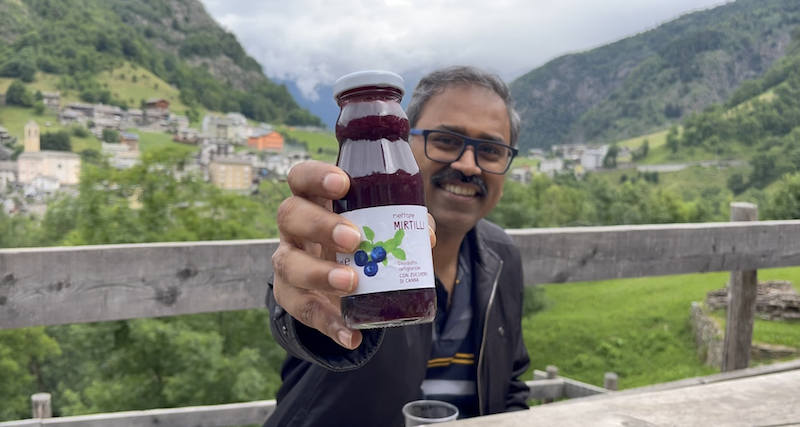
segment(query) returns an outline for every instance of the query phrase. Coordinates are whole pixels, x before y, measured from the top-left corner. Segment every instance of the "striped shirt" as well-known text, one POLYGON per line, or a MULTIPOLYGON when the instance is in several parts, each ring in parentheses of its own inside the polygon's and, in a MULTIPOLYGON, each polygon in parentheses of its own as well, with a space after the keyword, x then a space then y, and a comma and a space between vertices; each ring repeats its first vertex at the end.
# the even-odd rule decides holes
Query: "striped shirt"
POLYGON ((473 318, 472 295, 473 291, 472 280, 472 271, 469 250, 466 239, 460 250, 456 284, 453 290, 451 306, 448 311, 448 295, 441 281, 437 277, 436 282, 438 308, 434 323, 433 342, 426 378, 422 384, 422 392, 426 399, 445 401, 453 404, 459 408, 459 419, 479 415, 477 392, 476 347, 472 332, 473 318))

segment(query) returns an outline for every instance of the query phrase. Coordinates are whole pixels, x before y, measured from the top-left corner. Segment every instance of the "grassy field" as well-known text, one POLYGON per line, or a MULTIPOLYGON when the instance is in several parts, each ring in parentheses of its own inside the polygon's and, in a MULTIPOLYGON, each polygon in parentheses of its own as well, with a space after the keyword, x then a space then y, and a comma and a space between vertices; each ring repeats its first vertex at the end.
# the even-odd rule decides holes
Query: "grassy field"
MULTIPOLYGON (((756 319, 754 325, 753 338, 753 342, 777 345, 782 345, 800 348, 800 322, 791 322, 769 321, 760 319, 756 319)), ((791 281, 795 289, 800 291, 800 268, 788 268, 784 269, 777 269, 759 270, 758 275, 759 280, 787 280, 791 281)), ((723 328, 726 322, 726 312, 723 310, 713 312, 714 317, 718 319, 723 328)))
POLYGON ((310 132, 298 130, 293 128, 280 126, 276 130, 291 138, 301 142, 305 142, 309 153, 313 159, 328 162, 335 162, 338 154, 338 143, 333 132, 310 132))
MULTIPOLYGON (((726 186, 728 178, 736 172, 745 172, 748 167, 731 167, 727 168, 709 167, 698 166, 689 166, 683 170, 675 172, 665 172, 659 173, 659 179, 658 188, 667 189, 680 195, 686 200, 692 200, 706 195, 710 192, 716 193, 720 191, 730 193, 726 186)), ((617 184, 621 182, 621 176, 626 175, 628 179, 637 177, 638 173, 635 169, 626 169, 622 170, 613 170, 598 172, 598 176, 606 179, 612 184, 617 184)))
POLYGON ((665 144, 666 142, 666 136, 669 130, 665 130, 658 132, 633 138, 621 141, 616 144, 621 147, 625 147, 631 149, 636 149, 640 147, 645 139, 648 140, 649 149, 652 150, 665 144))
MULTIPOLYGON (((173 87, 149 71, 125 61, 122 66, 111 71, 100 72, 96 76, 97 82, 105 89, 109 90, 115 98, 126 101, 130 108, 139 108, 142 99, 157 98, 167 99, 170 103, 170 110, 177 114, 185 115, 188 108, 180 101, 179 90, 173 87)), ((32 93, 38 90, 45 91, 58 91, 60 76, 45 73, 37 72, 34 82, 25 85, 32 93)), ((79 93, 75 91, 61 91, 61 99, 62 105, 68 102, 80 102, 79 93)), ((15 79, 9 78, 0 78, 0 92, 5 93, 8 87, 15 79)), ((200 107, 201 118, 207 111, 200 107)))
MULTIPOLYGON (((16 136, 19 144, 23 142, 24 126, 33 119, 39 125, 41 134, 67 129, 59 124, 55 113, 48 111, 42 116, 37 116, 34 112, 32 108, 25 108, 13 106, 0 107, 0 125, 6 128, 12 136, 16 136)), ((73 152, 79 152, 87 148, 100 149, 100 143, 93 135, 85 138, 80 138, 73 135, 71 138, 73 152)))
MULTIPOLYGON (((173 87, 149 71, 126 61, 122 67, 109 71, 99 73, 96 78, 103 87, 111 91, 112 95, 119 99, 127 102, 133 108, 139 108, 142 99, 157 98, 167 99, 170 103, 170 110, 183 116, 188 108, 180 101, 178 89, 173 87)), ((206 110, 202 110, 201 117, 205 114, 206 110)))
POLYGON ((198 148, 195 146, 174 142, 171 134, 162 133, 138 132, 140 138, 139 147, 141 152, 145 153, 169 147, 173 147, 184 151, 188 154, 195 152, 198 148))
MULTIPOLYGON (((531 369, 544 370, 547 365, 557 365, 561 375, 601 386, 604 373, 611 371, 619 374, 619 388, 629 388, 718 372, 719 368, 704 366, 696 354, 695 343, 689 320, 690 307, 693 301, 702 301, 708 291, 724 287, 729 273, 702 274, 551 285, 543 286, 547 308, 523 319, 524 336, 531 358, 531 369)), ((758 321, 756 325, 755 341, 800 347, 800 323, 786 323, 758 321)), ((760 279, 791 279, 796 287, 800 280, 800 268, 759 271, 760 279)))
MULTIPOLYGON (((60 76, 41 72, 37 72, 34 81, 31 83, 25 83, 25 85, 32 93, 38 90, 43 91, 57 91, 58 84, 60 76)), ((17 79, 11 78, 6 78, 0 77, 0 92, 5 93, 12 82, 17 79)), ((78 93, 67 93, 65 97, 62 93, 62 102, 71 102, 78 101, 78 93)))

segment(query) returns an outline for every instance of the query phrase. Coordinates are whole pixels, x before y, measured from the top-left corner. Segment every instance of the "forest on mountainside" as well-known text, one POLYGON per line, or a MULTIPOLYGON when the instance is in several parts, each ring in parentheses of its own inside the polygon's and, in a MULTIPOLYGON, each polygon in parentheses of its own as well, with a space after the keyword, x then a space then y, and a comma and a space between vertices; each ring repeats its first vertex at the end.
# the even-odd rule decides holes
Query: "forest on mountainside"
POLYGON ((115 69, 127 61, 142 67, 179 89, 181 102, 191 109, 203 108, 224 112, 239 112, 256 121, 294 125, 323 125, 319 119, 298 106, 284 85, 277 85, 267 78, 256 61, 245 53, 235 36, 219 27, 198 0, 83 0, 68 3, 56 0, 0 0, 0 77, 11 77, 29 83, 36 79, 36 71, 59 76, 56 89, 64 93, 77 93, 84 102, 103 102, 125 108, 139 108, 138 104, 131 105, 130 100, 113 97, 111 89, 101 85, 97 78, 98 73, 115 69))
POLYGON ((790 43, 792 31, 800 26, 800 3, 793 0, 738 0, 715 8, 687 14, 651 30, 589 51, 562 56, 516 79, 511 85, 514 97, 521 110, 523 129, 520 142, 522 148, 547 147, 555 144, 581 142, 599 143, 616 141, 666 128, 692 113, 701 111, 713 103, 723 103, 744 81, 760 78, 785 52, 790 43))

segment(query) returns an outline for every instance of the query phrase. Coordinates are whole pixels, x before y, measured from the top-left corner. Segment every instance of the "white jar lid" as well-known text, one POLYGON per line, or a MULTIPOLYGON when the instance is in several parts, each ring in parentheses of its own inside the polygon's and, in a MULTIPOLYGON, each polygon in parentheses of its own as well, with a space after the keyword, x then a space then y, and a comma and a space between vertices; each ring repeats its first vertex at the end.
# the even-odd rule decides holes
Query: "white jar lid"
POLYGON ((404 93, 404 81, 402 77, 397 74, 391 72, 378 70, 367 70, 356 72, 343 76, 336 80, 333 86, 333 94, 335 99, 342 93, 356 88, 369 86, 380 87, 388 87, 398 89, 402 96, 404 93))

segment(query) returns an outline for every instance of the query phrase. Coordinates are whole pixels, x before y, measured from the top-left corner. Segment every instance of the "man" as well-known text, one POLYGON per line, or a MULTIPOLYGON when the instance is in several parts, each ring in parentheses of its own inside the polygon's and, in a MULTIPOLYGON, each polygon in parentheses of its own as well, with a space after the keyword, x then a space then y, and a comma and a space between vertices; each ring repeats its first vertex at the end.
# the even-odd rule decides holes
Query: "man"
POLYGON ((282 370, 283 385, 278 393, 278 407, 266 426, 403 426, 402 407, 407 402, 424 398, 449 401, 457 405, 462 416, 475 416, 527 408, 528 389, 520 377, 530 364, 521 333, 522 275, 519 251, 502 229, 482 219, 494 208, 502 195, 504 176, 514 156, 520 125, 507 86, 497 77, 472 67, 454 67, 428 74, 417 86, 407 111, 412 131, 410 144, 424 178, 427 207, 436 224, 436 234, 432 238, 438 307, 435 323, 377 330, 353 331, 344 326, 338 304, 339 297, 355 290, 358 277, 348 268, 335 263, 335 252, 354 253, 361 238, 356 226, 331 211, 331 201, 343 197, 349 189, 348 177, 337 167, 312 161, 294 167, 288 178, 294 196, 283 202, 277 216, 282 242, 272 258, 275 276, 267 297, 273 336, 289 354, 282 370), (450 150, 436 150, 447 144, 450 150))

